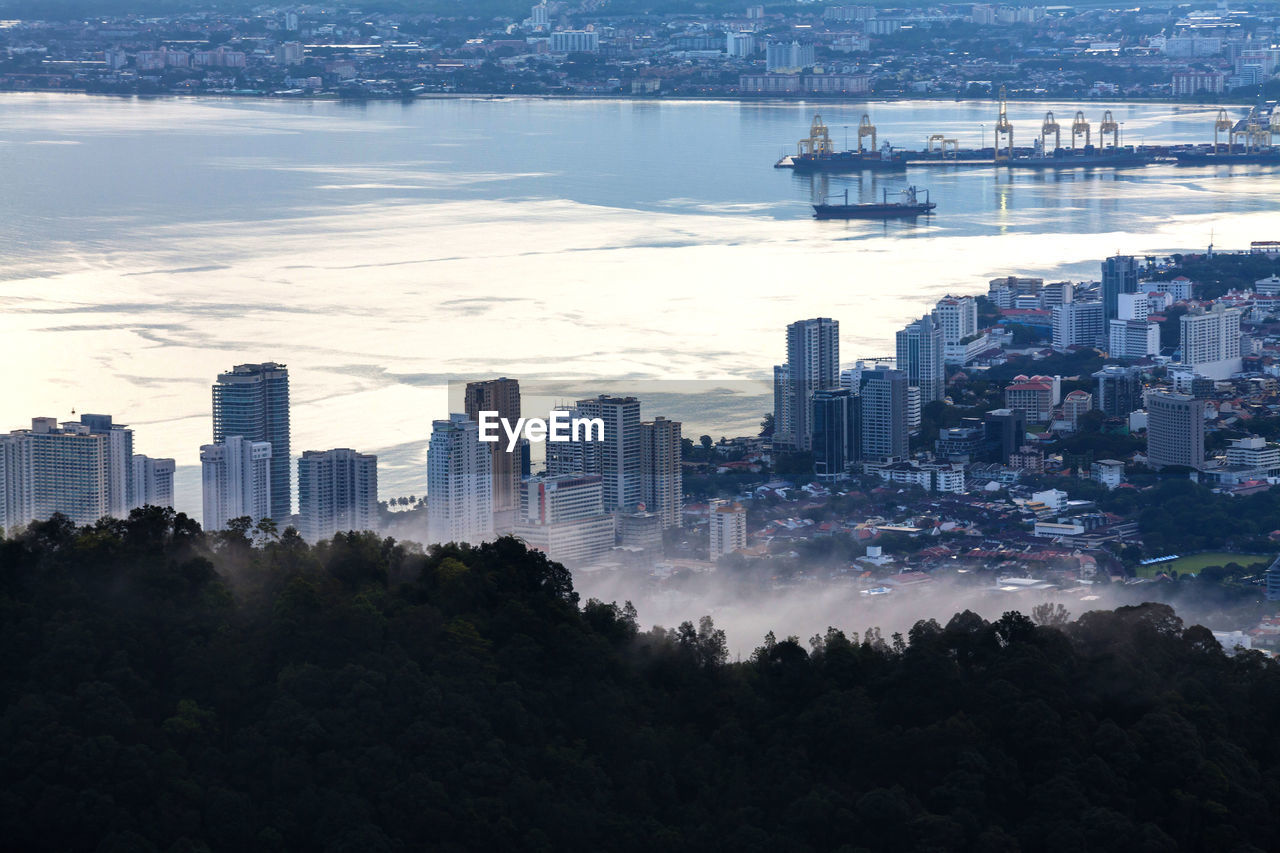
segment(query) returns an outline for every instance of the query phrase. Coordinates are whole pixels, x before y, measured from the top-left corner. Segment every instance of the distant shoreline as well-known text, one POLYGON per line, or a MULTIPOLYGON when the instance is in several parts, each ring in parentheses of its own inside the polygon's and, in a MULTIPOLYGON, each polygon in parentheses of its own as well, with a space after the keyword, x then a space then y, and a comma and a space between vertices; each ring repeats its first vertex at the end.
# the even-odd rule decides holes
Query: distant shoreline
MULTIPOLYGON (((295 96, 243 91, 190 93, 180 92, 136 93, 91 91, 86 89, 0 88, 0 96, 11 94, 62 94, 112 98, 175 99, 216 98, 294 102, 333 102, 346 103, 427 101, 434 100, 516 100, 673 102, 752 103, 776 105, 934 102, 935 103, 996 103, 998 98, 958 98, 934 94, 920 94, 907 97, 869 94, 862 96, 827 96, 811 94, 801 98, 721 94, 694 95, 690 94, 570 93, 509 93, 459 92, 423 93, 407 96, 370 96, 354 97, 325 94, 310 96, 295 96)), ((1246 99, 1207 102, 1157 97, 1118 97, 1110 98, 1045 96, 1032 98, 1007 98, 1009 103, 1139 104, 1143 105, 1162 104, 1208 109, 1232 107, 1251 109, 1258 101, 1246 99)))

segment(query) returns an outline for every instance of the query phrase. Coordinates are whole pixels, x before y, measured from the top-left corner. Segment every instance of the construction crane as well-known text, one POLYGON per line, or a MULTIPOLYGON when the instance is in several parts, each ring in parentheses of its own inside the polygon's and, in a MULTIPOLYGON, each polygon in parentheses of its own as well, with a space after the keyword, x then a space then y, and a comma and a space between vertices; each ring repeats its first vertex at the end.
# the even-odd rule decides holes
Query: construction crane
POLYGON ((1091 146, 1091 127, 1085 118, 1082 111, 1077 111, 1072 126, 1072 149, 1076 149, 1076 141, 1079 136, 1083 135, 1085 139, 1085 143, 1084 147, 1087 148, 1091 146))
POLYGON ((868 114, 862 114, 857 131, 857 138, 858 152, 863 154, 863 138, 867 136, 871 136, 871 142, 869 151, 874 152, 876 149, 876 127, 872 125, 868 114))
POLYGON ((1043 150, 1047 156, 1060 148, 1061 136, 1061 127, 1056 121, 1052 111, 1046 113, 1044 121, 1042 125, 1041 142, 1043 150), (1050 149, 1047 144, 1047 138, 1050 133, 1054 134, 1055 138, 1054 148, 1050 149))
POLYGON ((1113 148, 1119 148, 1119 125, 1114 119, 1111 111, 1106 109, 1101 123, 1099 136, 1100 140, 1100 148, 1106 149, 1107 135, 1110 134, 1113 148))
POLYGON ((823 122, 820 114, 815 114, 811 126, 809 136, 805 139, 800 140, 797 145, 798 155, 811 155, 816 156, 832 154, 834 150, 830 137, 828 128, 823 122))
POLYGON ((946 138, 943 133, 929 135, 927 143, 927 153, 932 154, 934 150, 934 143, 938 142, 938 150, 944 160, 946 157, 947 146, 952 146, 954 158, 958 159, 959 147, 957 139, 951 138, 946 138))
POLYGON ((1219 136, 1220 132, 1226 131, 1228 137, 1228 154, 1232 153, 1233 143, 1233 136, 1232 132, 1234 125, 1230 119, 1225 109, 1220 108, 1217 115, 1214 126, 1214 154, 1218 153, 1220 145, 1219 136))
POLYGON ((1006 161, 1012 159, 1014 142, 1013 127, 1007 116, 1006 97, 1005 87, 1001 85, 1000 94, 998 119, 995 128, 993 158, 995 162, 1006 161), (1002 155, 1001 137, 1007 138, 1007 147, 1002 155))

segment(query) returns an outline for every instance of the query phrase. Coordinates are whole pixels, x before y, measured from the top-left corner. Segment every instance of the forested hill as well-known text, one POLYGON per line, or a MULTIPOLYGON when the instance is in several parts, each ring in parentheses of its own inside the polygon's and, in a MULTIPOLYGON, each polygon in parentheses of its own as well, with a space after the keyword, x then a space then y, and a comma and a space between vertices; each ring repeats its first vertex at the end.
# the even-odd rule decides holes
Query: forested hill
POLYGON ((710 624, 641 632, 629 608, 576 600, 567 571, 509 539, 475 550, 448 548, 427 553, 359 534, 311 549, 290 532, 255 545, 241 532, 207 537, 187 518, 148 508, 129 519, 77 530, 56 519, 0 544, 0 820, 7 850, 106 851, 550 851, 1260 851, 1280 849, 1280 670, 1256 653, 1227 658, 1204 628, 1185 628, 1165 605, 1089 613, 1071 625, 1045 628, 1014 612, 991 624, 965 612, 944 626, 920 622, 904 641, 829 633, 807 644, 768 638, 750 662, 727 663, 723 638, 710 624))

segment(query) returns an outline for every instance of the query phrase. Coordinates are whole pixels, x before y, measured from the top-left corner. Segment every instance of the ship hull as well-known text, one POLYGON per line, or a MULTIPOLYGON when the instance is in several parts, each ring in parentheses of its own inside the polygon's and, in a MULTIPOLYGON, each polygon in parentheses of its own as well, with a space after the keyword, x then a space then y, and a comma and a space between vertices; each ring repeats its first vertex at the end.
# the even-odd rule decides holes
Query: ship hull
POLYGON ((1065 156, 1015 158, 1010 160, 1000 161, 997 165, 1010 168, 1050 170, 1085 168, 1120 168, 1145 166, 1155 162, 1154 156, 1138 155, 1069 155, 1065 156))
POLYGON ((783 168, 790 168, 799 173, 881 171, 905 171, 907 167, 906 159, 900 158, 883 159, 878 156, 870 157, 863 155, 855 155, 849 156, 836 155, 829 157, 794 157, 786 158, 777 165, 783 168))
POLYGON ((1280 164, 1280 148, 1268 151, 1237 153, 1181 152, 1174 155, 1178 165, 1200 166, 1205 165, 1260 164, 1280 164))
POLYGON ((936 203, 926 202, 909 204, 874 204, 832 205, 818 204, 814 205, 814 217, 819 220, 840 219, 880 219, 913 218, 930 213, 936 208, 936 203))

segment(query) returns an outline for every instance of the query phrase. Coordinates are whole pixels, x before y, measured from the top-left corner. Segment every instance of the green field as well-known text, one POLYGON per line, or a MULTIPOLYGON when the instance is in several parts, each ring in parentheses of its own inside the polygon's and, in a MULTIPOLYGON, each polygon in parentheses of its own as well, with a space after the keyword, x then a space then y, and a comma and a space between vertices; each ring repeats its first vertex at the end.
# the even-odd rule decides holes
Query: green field
POLYGON ((1135 573, 1139 577, 1152 577, 1158 572, 1178 571, 1179 575, 1189 573, 1194 574, 1208 566, 1224 566, 1228 563, 1233 562, 1246 567, 1253 563, 1261 562, 1269 563, 1275 555, 1257 554, 1246 554, 1226 552, 1206 552, 1181 557, 1173 561, 1151 566, 1138 566, 1135 573))

